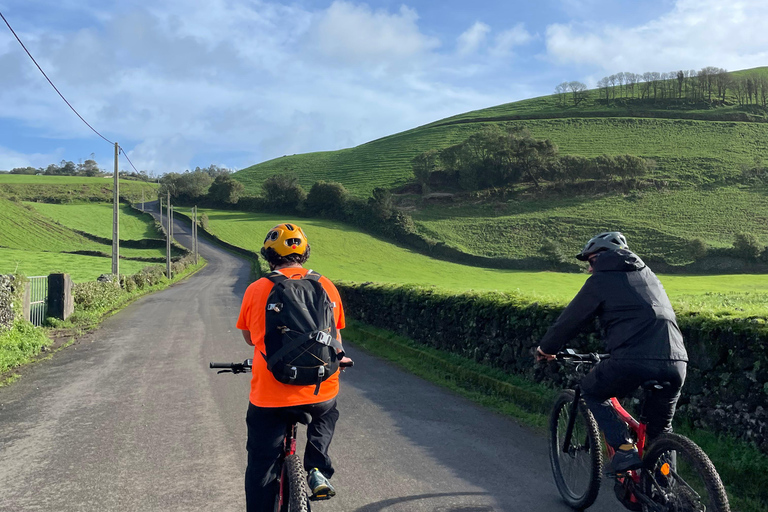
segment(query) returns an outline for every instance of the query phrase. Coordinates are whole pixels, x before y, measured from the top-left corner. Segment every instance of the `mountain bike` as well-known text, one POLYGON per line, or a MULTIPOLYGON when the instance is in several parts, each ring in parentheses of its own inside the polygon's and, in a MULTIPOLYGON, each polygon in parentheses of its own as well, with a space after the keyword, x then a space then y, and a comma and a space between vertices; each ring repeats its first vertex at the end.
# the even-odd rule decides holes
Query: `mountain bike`
MULTIPOLYGON (((639 419, 635 419, 621 404, 617 398, 612 398, 611 403, 617 414, 628 426, 643 463, 640 469, 615 475, 614 490, 620 502, 628 509, 646 512, 729 512, 730 508, 724 487, 714 466, 706 454, 693 441, 679 434, 663 433, 647 447, 645 403, 650 394, 670 384, 650 380, 642 385, 643 392, 639 402, 639 419)), ((556 485, 564 500, 573 508, 582 510, 592 505, 600 489, 604 455, 597 422, 582 399, 580 386, 576 383, 572 389, 564 389, 556 400, 550 418, 550 461, 556 485)), ((581 354, 569 349, 556 355, 556 362, 574 368, 577 374, 583 374, 588 369, 609 356, 605 354, 581 354)), ((614 454, 614 449, 606 444, 606 454, 611 458, 614 454)))
MULTIPOLYGON (((287 425, 285 437, 283 443, 283 452, 280 457, 278 473, 278 492, 275 499, 274 512, 311 512, 310 502, 313 498, 307 482, 307 475, 302 462, 296 451, 298 428, 299 423, 306 425, 312 420, 308 412, 298 413, 293 422, 287 425)), ((216 373, 230 372, 234 374, 250 372, 252 367, 252 359, 248 359, 240 363, 210 363, 210 368, 220 370, 216 373)), ((340 368, 353 367, 354 361, 340 363, 340 368)))

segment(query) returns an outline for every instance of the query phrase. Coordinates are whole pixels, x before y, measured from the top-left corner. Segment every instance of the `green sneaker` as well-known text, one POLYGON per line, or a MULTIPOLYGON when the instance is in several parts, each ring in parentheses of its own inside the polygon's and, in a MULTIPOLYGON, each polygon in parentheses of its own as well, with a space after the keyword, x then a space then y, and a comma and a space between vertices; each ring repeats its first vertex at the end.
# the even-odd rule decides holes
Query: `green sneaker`
POLYGON ((311 500, 320 500, 329 499, 335 495, 335 490, 328 479, 316 468, 313 468, 308 475, 308 484, 312 493, 311 500))

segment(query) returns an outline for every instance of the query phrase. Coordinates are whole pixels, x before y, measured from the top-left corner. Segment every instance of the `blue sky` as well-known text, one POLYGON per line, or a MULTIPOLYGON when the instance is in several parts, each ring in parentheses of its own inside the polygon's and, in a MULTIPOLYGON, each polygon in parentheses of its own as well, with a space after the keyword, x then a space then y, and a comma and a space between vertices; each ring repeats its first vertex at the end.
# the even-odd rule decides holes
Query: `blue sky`
MULTIPOLYGON (((107 139, 118 142, 138 169, 160 174, 214 164, 237 169, 283 155, 346 148, 463 112, 552 93, 559 82, 577 80, 593 87, 601 77, 622 71, 659 72, 715 66, 735 70, 768 65, 768 3, 763 0, 632 0, 376 1, 147 0, 0 0, 0 10, 53 82, 81 115, 107 139)), ((30 165, 38 168, 62 160, 81 161, 94 156, 101 167, 111 170, 114 148, 81 122, 50 86, 0 20, 0 170, 30 165)), ((121 159, 120 169, 131 170, 127 160, 121 159)))

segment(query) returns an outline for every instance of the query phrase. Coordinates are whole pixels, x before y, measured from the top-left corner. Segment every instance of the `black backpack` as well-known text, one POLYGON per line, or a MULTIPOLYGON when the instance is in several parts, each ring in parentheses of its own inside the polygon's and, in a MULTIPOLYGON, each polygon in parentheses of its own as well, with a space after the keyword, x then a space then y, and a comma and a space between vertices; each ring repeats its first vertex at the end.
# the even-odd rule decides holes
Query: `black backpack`
POLYGON ((310 270, 301 279, 292 279, 276 271, 266 276, 274 285, 267 300, 265 331, 266 360, 267 367, 280 383, 303 386, 315 384, 315 396, 319 393, 320 384, 336 372, 343 353, 337 354, 337 349, 341 350, 343 345, 338 341, 333 309, 334 305, 319 281, 321 275, 310 270))

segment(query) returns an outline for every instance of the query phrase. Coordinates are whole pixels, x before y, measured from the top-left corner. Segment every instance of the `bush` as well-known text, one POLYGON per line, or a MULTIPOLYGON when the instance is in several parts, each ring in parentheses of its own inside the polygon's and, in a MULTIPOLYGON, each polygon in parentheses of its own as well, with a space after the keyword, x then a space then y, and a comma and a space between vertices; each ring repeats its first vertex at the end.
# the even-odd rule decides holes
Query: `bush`
POLYGON ((311 188, 305 202, 305 209, 307 213, 335 218, 339 218, 344 211, 349 194, 345 187, 340 183, 336 182, 317 181, 311 188))
POLYGON ((690 257, 694 260, 698 260, 703 258, 707 255, 708 251, 708 247, 706 243, 703 239, 699 238, 695 238, 688 241, 688 252, 690 257))
POLYGON ((733 246, 733 250, 737 257, 750 261, 755 261, 760 255, 763 252, 764 248, 759 242, 755 235, 748 233, 738 233, 736 236, 733 246))
POLYGON ((207 231, 209 227, 209 219, 207 215, 207 213, 203 212, 200 217, 200 225, 203 229, 207 231))
POLYGON ((266 179, 262 185, 267 207, 273 211, 278 212, 296 212, 302 207, 307 195, 301 186, 296 176, 280 174, 266 179))

